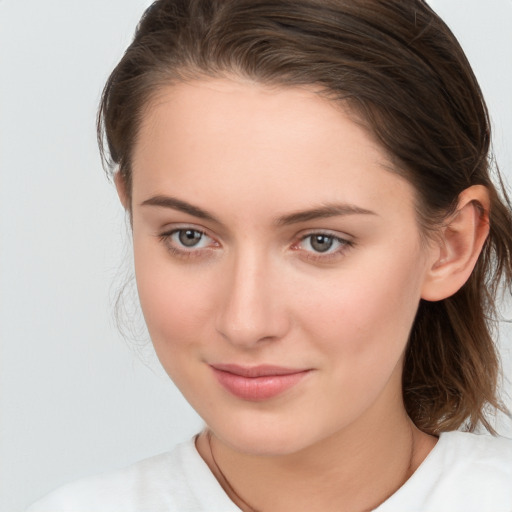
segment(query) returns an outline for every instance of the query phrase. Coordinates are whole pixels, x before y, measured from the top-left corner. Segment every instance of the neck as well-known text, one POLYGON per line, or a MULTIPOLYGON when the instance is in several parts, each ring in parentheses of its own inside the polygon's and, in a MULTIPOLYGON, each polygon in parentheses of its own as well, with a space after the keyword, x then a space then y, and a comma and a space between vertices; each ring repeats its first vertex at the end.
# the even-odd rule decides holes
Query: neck
POLYGON ((367 425, 365 429, 347 429, 297 453, 269 457, 255 456, 232 450, 213 435, 208 446, 207 435, 201 435, 197 443, 199 451, 231 499, 245 512, 263 512, 277 510, 281 512, 321 510, 325 512, 334 511, 368 511, 373 509, 399 489, 418 467, 437 441, 416 429, 405 413, 402 418, 393 425, 367 425))

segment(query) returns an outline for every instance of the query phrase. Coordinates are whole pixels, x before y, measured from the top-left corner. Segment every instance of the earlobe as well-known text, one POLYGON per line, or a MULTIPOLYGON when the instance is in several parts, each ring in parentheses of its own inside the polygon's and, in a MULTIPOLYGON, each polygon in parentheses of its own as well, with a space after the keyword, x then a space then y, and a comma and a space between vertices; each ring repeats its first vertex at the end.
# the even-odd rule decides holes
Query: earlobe
POLYGON ((464 190, 460 195, 455 213, 450 217, 441 231, 439 241, 432 253, 434 255, 431 266, 427 271, 422 291, 422 299, 430 301, 438 301, 446 298, 456 293, 465 283, 469 278, 475 266, 489 232, 489 218, 490 200, 487 188, 481 185, 476 185, 464 190))
POLYGON ((114 181, 119 198, 125 210, 129 210, 130 208, 127 190, 126 186, 126 182, 121 172, 117 170, 114 176, 114 181))

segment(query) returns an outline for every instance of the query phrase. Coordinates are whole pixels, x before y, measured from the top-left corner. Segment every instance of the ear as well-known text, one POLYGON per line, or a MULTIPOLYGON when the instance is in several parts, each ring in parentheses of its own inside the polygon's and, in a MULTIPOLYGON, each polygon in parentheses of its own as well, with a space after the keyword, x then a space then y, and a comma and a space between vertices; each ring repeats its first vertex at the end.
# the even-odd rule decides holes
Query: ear
POLYGON ((114 181, 119 198, 124 208, 128 211, 130 210, 129 197, 127 189, 126 181, 121 172, 121 171, 117 170, 114 175, 114 181))
POLYGON ((439 240, 434 243, 432 255, 432 264, 427 270, 427 274, 423 284, 422 293, 422 298, 428 301, 438 301, 446 298, 456 293, 470 277, 489 232, 489 218, 490 200, 487 188, 481 185, 476 185, 464 190, 459 196, 456 210, 442 229, 439 240))

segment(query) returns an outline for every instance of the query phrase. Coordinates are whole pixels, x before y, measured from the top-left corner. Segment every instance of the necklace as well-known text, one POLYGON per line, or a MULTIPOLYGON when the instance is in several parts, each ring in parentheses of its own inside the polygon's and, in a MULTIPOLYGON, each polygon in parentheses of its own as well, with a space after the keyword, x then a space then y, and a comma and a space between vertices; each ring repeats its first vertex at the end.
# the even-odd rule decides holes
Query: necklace
MULTIPOLYGON (((235 490, 219 466, 213 453, 212 444, 211 440, 212 436, 211 430, 207 428, 206 434, 210 455, 216 470, 221 477, 224 488, 242 504, 244 508, 244 512, 259 512, 259 511, 247 503, 235 490)), ((412 425, 410 425, 411 442, 410 449, 409 462, 405 477, 404 482, 411 476, 413 461, 415 449, 415 438, 412 425)), ((396 491, 394 491, 383 501, 385 501, 396 491)))
POLYGON ((227 478, 222 471, 217 463, 213 452, 211 440, 212 435, 211 430, 208 429, 206 432, 206 436, 207 440, 212 461, 218 473, 221 477, 224 485, 227 490, 244 506, 244 511, 251 512, 258 512, 258 510, 249 505, 234 489, 227 478))

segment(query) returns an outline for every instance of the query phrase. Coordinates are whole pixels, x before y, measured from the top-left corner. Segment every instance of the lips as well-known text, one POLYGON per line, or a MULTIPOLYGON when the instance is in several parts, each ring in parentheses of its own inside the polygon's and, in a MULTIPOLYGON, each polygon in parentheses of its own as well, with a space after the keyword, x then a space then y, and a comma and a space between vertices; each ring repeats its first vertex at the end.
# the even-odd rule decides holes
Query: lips
POLYGON ((309 369, 293 369, 269 365, 264 365, 248 367, 230 364, 215 364, 210 366, 219 383, 229 392, 233 395, 244 400, 251 401, 262 401, 270 399, 279 395, 298 384, 311 370, 309 369))

